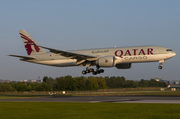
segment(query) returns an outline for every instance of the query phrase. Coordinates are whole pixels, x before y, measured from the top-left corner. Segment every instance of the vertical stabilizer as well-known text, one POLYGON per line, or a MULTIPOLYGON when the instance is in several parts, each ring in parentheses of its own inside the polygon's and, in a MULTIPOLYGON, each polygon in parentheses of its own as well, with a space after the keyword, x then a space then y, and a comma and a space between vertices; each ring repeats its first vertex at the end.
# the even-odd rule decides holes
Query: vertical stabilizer
POLYGON ((40 47, 33 45, 30 44, 36 44, 37 46, 37 44, 28 33, 24 30, 19 30, 19 33, 21 37, 23 42, 28 55, 36 54, 41 53, 47 52, 45 50, 40 47))

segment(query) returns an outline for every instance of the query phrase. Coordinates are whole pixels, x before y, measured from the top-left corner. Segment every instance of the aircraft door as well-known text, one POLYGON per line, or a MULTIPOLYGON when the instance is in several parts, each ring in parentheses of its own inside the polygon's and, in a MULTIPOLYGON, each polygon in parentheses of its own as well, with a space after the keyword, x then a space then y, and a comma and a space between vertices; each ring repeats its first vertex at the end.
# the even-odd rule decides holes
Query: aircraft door
POLYGON ((158 48, 156 48, 153 50, 153 54, 158 54, 158 48))

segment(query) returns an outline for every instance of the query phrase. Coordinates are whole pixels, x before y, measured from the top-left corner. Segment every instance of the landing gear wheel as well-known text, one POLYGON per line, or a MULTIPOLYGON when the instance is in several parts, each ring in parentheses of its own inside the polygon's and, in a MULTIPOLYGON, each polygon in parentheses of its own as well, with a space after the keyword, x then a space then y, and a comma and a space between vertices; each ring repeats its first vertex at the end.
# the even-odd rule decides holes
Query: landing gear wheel
POLYGON ((98 69, 101 67, 98 65, 95 67, 98 69))
POLYGON ((93 75, 97 75, 97 72, 92 72, 93 75))
POLYGON ((92 68, 88 69, 91 71, 89 72, 94 72, 94 69, 92 68))
POLYGON ((96 70, 96 73, 99 74, 101 73, 100 70, 96 70))
POLYGON ((88 69, 87 68, 86 73, 90 73, 90 70, 88 69))
POLYGON ((162 69, 162 66, 160 66, 157 68, 162 69))
POLYGON ((102 69, 100 69, 100 73, 104 73, 104 70, 102 69))
POLYGON ((83 69, 82 74, 86 74, 86 70, 84 70, 83 69))

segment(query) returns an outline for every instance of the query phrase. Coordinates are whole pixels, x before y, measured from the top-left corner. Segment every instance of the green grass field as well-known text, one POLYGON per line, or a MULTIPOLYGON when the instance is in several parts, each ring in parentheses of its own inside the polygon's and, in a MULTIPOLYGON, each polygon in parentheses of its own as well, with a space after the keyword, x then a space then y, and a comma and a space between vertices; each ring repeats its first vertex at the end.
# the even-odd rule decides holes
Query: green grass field
POLYGON ((73 103, 51 102, 0 102, 0 119, 73 119, 71 118, 78 119, 169 119, 176 118, 178 119, 180 116, 180 104, 149 104, 127 103, 73 103))

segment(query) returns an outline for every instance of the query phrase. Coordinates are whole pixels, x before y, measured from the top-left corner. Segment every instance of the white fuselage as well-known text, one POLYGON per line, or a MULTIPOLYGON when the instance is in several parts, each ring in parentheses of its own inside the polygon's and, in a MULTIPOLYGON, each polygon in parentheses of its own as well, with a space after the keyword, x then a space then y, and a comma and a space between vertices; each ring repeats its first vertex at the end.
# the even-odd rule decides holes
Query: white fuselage
POLYGON ((104 72, 104 70, 98 68, 102 67, 115 67, 118 69, 127 69, 131 68, 131 64, 133 63, 152 62, 159 62, 159 69, 162 69, 162 63, 166 61, 165 60, 170 58, 176 55, 176 53, 171 50, 171 49, 163 47, 157 46, 147 46, 125 47, 109 48, 93 49, 81 50, 67 51, 61 50, 38 45, 32 37, 24 30, 19 30, 19 33, 22 40, 28 56, 14 55, 7 55, 9 56, 16 57, 20 58, 21 61, 23 61, 40 64, 44 65, 60 67, 79 66, 83 67, 84 65, 87 69, 82 71, 82 74, 84 74, 92 72, 93 75, 99 74, 104 72), (92 66, 96 66, 96 70, 92 68, 89 68, 92 66), (49 52, 47 52, 43 49, 49 50, 49 52))
MULTIPOLYGON (((156 46, 138 46, 136 47, 126 47, 110 48, 98 49, 80 50, 71 51, 71 52, 83 54, 96 56, 100 58, 100 57, 109 56, 114 56, 115 58, 115 64, 132 63, 151 62, 160 62, 170 58, 176 55, 177 54, 168 48, 156 46)), ((77 66, 77 59, 70 59, 66 57, 53 53, 50 52, 46 53, 36 54, 29 56, 34 58, 37 60, 28 60, 27 62, 37 63, 40 64, 54 66, 60 67, 77 66)))

